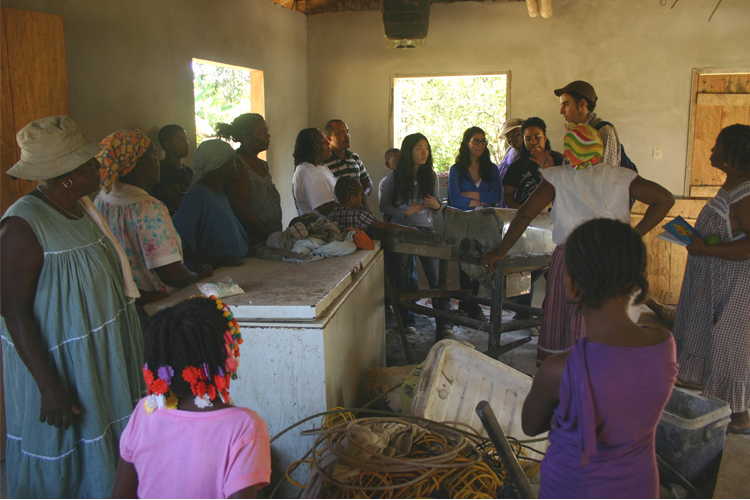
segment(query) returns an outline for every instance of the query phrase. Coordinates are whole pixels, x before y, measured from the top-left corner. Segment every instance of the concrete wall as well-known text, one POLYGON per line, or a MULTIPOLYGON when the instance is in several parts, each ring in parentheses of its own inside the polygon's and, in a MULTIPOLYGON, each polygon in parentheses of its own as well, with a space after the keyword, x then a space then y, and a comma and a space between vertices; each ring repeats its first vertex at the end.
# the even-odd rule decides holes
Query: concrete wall
POLYGON ((692 68, 750 69, 750 31, 746 28, 750 12, 750 1, 723 2, 710 23, 706 22, 717 0, 680 1, 674 8, 660 6, 657 0, 555 0, 552 19, 529 18, 524 3, 456 3, 434 4, 431 8, 429 34, 424 48, 393 51, 385 47, 380 12, 339 13, 310 16, 308 27, 308 89, 311 123, 320 127, 333 115, 346 120, 352 132, 352 149, 360 154, 376 185, 385 172, 382 153, 392 145, 389 133, 389 96, 392 74, 433 74, 511 71, 510 113, 515 117, 539 116, 546 121, 553 148, 561 150, 564 125, 553 90, 580 78, 593 84, 599 96, 596 113, 615 124, 626 150, 644 176, 662 184, 677 195, 683 195, 692 68), (654 145, 662 147, 662 159, 651 158, 654 145))
POLYGON ((65 25, 70 114, 93 140, 97 140, 118 129, 138 127, 155 140, 160 127, 169 123, 179 123, 187 129, 189 137, 195 137, 193 87, 191 60, 196 58, 264 70, 266 117, 272 136, 268 157, 274 181, 281 193, 285 222, 296 215, 291 193, 292 151, 297 132, 307 126, 307 37, 305 16, 262 0, 132 0, 125 2, 90 0, 4 0, 2 6, 62 15, 65 25))

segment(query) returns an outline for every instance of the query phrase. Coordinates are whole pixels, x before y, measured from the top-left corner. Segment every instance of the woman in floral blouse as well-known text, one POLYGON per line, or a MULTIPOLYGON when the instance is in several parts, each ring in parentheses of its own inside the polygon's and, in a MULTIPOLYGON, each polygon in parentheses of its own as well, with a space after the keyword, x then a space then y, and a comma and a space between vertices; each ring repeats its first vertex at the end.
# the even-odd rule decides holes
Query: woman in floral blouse
POLYGON ((181 240, 163 203, 146 192, 158 183, 160 171, 156 150, 152 142, 140 130, 123 130, 111 134, 100 143, 102 149, 97 157, 101 163, 101 190, 94 202, 128 257, 134 280, 146 302, 174 289, 183 287, 212 274, 212 269, 209 265, 200 267, 194 272, 184 267, 181 240))

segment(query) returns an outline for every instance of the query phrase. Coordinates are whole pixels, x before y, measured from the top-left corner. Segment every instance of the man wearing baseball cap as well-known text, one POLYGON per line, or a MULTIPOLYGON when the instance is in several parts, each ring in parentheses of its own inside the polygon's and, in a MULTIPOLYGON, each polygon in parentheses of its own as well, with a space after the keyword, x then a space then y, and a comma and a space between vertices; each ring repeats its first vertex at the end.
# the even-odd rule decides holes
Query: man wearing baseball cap
POLYGON ((588 82, 578 80, 570 83, 562 88, 553 91, 560 99, 561 107, 560 112, 564 117, 566 122, 587 124, 598 130, 602 138, 604 150, 602 158, 603 163, 617 166, 621 166, 621 147, 615 127, 610 123, 599 125, 602 121, 594 112, 598 98, 594 89, 588 82))
MULTIPOLYGON (((520 118, 511 118, 504 123, 500 136, 505 139, 508 146, 505 152, 502 160, 498 166, 499 175, 501 183, 510 164, 519 158, 520 151, 523 144, 523 138, 521 132, 521 126, 524 120, 520 118)), ((508 208, 504 201, 502 190, 500 196, 500 201, 497 207, 504 208, 508 208)))

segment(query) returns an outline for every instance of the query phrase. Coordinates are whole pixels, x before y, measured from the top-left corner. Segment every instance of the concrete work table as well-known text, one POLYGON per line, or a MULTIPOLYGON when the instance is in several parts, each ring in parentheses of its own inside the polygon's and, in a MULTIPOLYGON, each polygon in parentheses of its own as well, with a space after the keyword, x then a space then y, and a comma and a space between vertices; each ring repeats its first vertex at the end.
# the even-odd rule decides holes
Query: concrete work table
MULTIPOLYGON (((258 412, 268 425, 271 437, 288 426, 311 415, 337 406, 356 407, 366 403, 366 373, 372 368, 385 365, 385 339, 383 253, 377 241, 374 251, 359 250, 352 255, 305 263, 292 263, 246 258, 242 267, 217 269, 205 282, 224 282, 228 275, 244 290, 244 294, 224 298, 239 323, 243 338, 238 379, 231 382, 230 393, 235 403, 258 412)), ((272 444, 273 483, 280 479, 291 462, 300 459, 312 446, 314 438, 300 436, 299 431, 319 426, 321 420, 315 419, 287 433, 272 444)), ((194 283, 145 308, 148 314, 201 293, 194 283)), ((282 490, 282 496, 290 496, 295 490, 282 490)), ((301 481, 307 480, 298 472, 294 476, 301 481)))

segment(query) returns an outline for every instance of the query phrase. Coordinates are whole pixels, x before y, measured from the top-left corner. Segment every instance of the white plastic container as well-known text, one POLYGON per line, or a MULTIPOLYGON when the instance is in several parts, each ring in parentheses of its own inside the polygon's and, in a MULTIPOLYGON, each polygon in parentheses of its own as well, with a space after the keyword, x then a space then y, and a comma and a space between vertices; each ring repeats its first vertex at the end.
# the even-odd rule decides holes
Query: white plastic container
MULTIPOLYGON (((505 435, 519 440, 532 439, 524 434, 521 427, 521 412, 523 403, 531 388, 532 378, 459 342, 452 340, 444 340, 433 346, 424 364, 415 393, 411 410, 412 415, 422 417, 441 422, 456 421, 469 425, 482 436, 487 435, 474 409, 480 401, 485 400, 489 402, 505 435)), ((527 444, 538 451, 544 452, 549 444, 545 441, 527 444)), ((542 457, 527 450, 529 457, 538 459, 542 457)))

